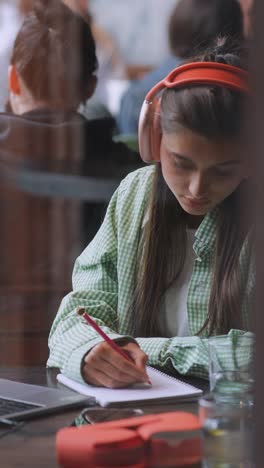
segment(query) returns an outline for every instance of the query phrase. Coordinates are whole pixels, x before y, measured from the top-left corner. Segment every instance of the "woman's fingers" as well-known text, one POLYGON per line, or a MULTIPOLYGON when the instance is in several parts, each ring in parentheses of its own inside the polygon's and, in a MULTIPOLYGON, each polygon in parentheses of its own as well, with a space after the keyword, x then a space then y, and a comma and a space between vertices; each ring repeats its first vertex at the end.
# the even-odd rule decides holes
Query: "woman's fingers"
POLYGON ((145 377, 145 372, 142 368, 138 368, 133 360, 131 353, 135 356, 140 349, 137 344, 131 343, 121 348, 128 352, 128 353, 132 359, 130 361, 122 357, 105 342, 103 342, 95 346, 87 356, 87 357, 94 367, 101 368, 103 365, 105 370, 108 362, 113 368, 109 368, 109 372, 113 372, 118 379, 123 378, 127 375, 130 381, 143 381, 145 377))
POLYGON ((127 351, 134 361, 135 362, 130 362, 121 356, 106 343, 104 342, 97 345, 85 356, 83 370, 84 379, 89 383, 96 385, 101 385, 113 388, 129 386, 130 385, 137 382, 146 382, 148 379, 145 369, 146 356, 135 343, 130 343, 122 348, 127 351))
POLYGON ((88 369, 88 365, 86 364, 83 369, 83 374, 85 381, 90 384, 97 386, 112 388, 121 388, 126 387, 131 384, 129 384, 123 381, 119 381, 114 379, 113 377, 106 374, 100 370, 96 369, 90 370, 92 369, 88 369))
POLYGON ((140 381, 144 380, 145 374, 141 369, 136 367, 135 363, 131 361, 125 359, 121 356, 106 343, 102 343, 96 346, 88 355, 89 363, 94 367, 102 370, 107 374, 112 375, 115 379, 119 381, 123 381, 129 383, 136 381, 140 381))
POLYGON ((137 368, 139 368, 144 374, 146 378, 147 381, 149 379, 148 378, 146 370, 146 366, 148 358, 148 356, 143 352, 139 346, 134 344, 135 343, 129 343, 123 347, 121 348, 123 349, 130 355, 134 362, 137 368))

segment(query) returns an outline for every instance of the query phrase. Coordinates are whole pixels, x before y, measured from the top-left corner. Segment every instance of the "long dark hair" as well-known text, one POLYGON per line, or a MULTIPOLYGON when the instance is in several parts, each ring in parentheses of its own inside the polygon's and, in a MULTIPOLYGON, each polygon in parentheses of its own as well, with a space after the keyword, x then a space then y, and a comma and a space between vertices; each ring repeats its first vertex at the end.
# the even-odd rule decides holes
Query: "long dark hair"
POLYGON ((85 94, 90 78, 97 69, 97 61, 94 41, 89 24, 80 16, 74 13, 59 0, 36 0, 32 8, 25 17, 23 24, 16 37, 10 63, 15 66, 35 100, 46 102, 50 106, 64 108, 77 108, 80 102, 85 99, 85 94))
MULTIPOLYGON (((134 336, 156 336, 160 334, 157 319, 162 298, 167 288, 179 275, 184 265, 186 250, 186 236, 187 216, 164 181, 159 163, 157 163, 149 209, 149 220, 145 227, 142 268, 138 274, 133 307, 134 336), (172 266, 171 264, 172 252, 174 252, 172 266)), ((246 215, 244 194, 246 185, 243 181, 238 188, 219 205, 220 213, 218 223, 218 232, 213 263, 213 277, 208 308, 208 316, 198 334, 205 333, 209 335, 216 333, 226 333, 232 328, 242 328, 241 307, 243 292, 243 285, 238 275, 239 255, 249 229, 249 221, 246 215)), ((182 89, 164 89, 161 100, 161 125, 164 132, 175 132, 179 125, 207 138, 216 140, 222 138, 239 138, 243 125, 243 108, 245 104, 245 97, 241 94, 222 87, 204 85, 182 89)), ((201 61, 215 61, 237 66, 242 66, 237 49, 232 51, 223 40, 215 48, 195 59, 201 61)))

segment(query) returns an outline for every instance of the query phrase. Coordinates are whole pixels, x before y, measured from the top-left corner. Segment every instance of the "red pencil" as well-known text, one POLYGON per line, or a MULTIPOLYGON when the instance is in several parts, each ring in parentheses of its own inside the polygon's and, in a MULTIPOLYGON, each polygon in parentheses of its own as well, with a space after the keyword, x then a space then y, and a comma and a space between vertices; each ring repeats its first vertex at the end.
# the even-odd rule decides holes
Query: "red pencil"
POLYGON ((133 359, 120 348, 114 341, 109 338, 106 334, 97 324, 90 316, 86 313, 85 308, 81 307, 76 310, 78 315, 83 316, 85 319, 98 333, 111 347, 123 357, 127 360, 134 363, 133 359))

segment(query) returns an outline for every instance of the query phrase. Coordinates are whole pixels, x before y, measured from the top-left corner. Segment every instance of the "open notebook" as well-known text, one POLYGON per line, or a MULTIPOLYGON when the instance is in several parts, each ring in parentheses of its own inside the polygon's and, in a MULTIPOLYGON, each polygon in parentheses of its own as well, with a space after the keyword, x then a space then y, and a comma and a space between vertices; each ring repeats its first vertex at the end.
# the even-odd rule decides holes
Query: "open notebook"
POLYGON ((83 384, 70 379, 62 374, 58 374, 57 378, 59 382, 81 394, 95 397, 98 403, 102 406, 110 406, 118 403, 119 406, 129 402, 144 403, 144 405, 148 403, 152 404, 156 402, 160 403, 161 402, 195 399, 202 394, 201 390, 189 384, 183 382, 151 367, 147 367, 147 371, 152 384, 151 388, 141 388, 131 387, 123 389, 112 389, 92 386, 88 384, 83 384))

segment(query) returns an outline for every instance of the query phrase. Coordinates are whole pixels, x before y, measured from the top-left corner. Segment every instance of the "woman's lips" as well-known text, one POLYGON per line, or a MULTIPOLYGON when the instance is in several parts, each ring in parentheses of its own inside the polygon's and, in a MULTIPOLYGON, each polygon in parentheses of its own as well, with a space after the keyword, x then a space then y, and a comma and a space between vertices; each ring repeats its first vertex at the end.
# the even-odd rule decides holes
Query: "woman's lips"
POLYGON ((188 198, 184 197, 185 202, 191 206, 193 207, 197 207, 198 208, 203 207, 209 204, 210 200, 206 199, 196 199, 188 198))

